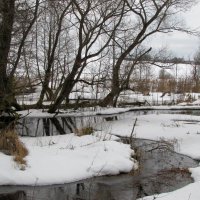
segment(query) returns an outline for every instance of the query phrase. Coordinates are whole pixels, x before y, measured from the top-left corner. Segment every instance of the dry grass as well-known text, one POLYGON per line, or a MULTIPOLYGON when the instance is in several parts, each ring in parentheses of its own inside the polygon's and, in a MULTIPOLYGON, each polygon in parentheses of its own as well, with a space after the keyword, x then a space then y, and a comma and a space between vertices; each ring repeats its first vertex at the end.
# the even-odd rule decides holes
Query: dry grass
POLYGON ((26 165, 26 160, 24 158, 28 155, 28 151, 22 142, 20 141, 18 136, 15 130, 11 129, 13 130, 9 130, 3 131, 0 135, 0 151, 8 155, 10 155, 14 156, 14 161, 19 164, 22 165, 26 165))
POLYGON ((182 168, 176 167, 178 168, 174 167, 170 168, 172 169, 164 169, 159 172, 159 175, 163 175, 171 173, 172 175, 172 173, 176 174, 180 174, 182 176, 189 175, 190 177, 191 173, 188 168, 182 168))
POLYGON ((89 126, 87 127, 79 128, 78 130, 78 127, 75 131, 75 134, 79 136, 88 135, 92 134, 94 132, 94 128, 89 126))

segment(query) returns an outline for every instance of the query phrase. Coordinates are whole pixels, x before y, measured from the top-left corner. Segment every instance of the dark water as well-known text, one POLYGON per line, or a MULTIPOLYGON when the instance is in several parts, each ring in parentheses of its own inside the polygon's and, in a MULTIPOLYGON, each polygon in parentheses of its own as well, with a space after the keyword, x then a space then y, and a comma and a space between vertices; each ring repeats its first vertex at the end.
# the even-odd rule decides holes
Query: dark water
POLYGON ((137 154, 139 158, 140 168, 137 172, 132 172, 128 174, 123 174, 116 176, 110 176, 98 177, 73 183, 69 184, 38 187, 10 186, 4 186, 0 187, 0 200, 35 200, 33 199, 42 200, 134 200, 138 198, 153 194, 171 191, 187 185, 193 181, 187 169, 189 167, 194 167, 199 164, 191 158, 173 152, 173 146, 165 142, 157 142, 138 139, 134 141, 134 145, 137 149, 137 154))
POLYGON ((106 121, 114 121, 130 117, 142 115, 155 114, 179 114, 200 115, 200 110, 184 110, 186 111, 180 110, 143 110, 139 111, 132 111, 119 114, 109 115, 88 116, 80 117, 73 116, 67 117, 61 117, 47 118, 27 117, 20 120, 17 126, 18 131, 20 135, 25 136, 31 136, 35 137, 40 136, 51 136, 53 135, 73 133, 78 129, 84 127, 96 127, 96 124, 100 124, 106 121))

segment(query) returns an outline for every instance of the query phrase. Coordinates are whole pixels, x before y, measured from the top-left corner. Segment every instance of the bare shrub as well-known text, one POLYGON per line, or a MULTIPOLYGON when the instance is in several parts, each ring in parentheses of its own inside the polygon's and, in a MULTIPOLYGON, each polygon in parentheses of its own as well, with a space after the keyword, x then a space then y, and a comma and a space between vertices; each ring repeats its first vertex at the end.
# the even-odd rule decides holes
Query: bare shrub
POLYGON ((90 126, 86 126, 88 127, 76 128, 75 130, 75 134, 79 135, 77 136, 89 135, 93 133, 94 132, 94 128, 90 126))
POLYGON ((20 141, 18 136, 15 130, 13 129, 9 129, 4 131, 3 131, 0 136, 0 151, 8 155, 10 155, 14 156, 14 161, 18 164, 22 165, 26 165, 26 161, 24 158, 28 155, 28 151, 27 149, 21 141, 20 141))

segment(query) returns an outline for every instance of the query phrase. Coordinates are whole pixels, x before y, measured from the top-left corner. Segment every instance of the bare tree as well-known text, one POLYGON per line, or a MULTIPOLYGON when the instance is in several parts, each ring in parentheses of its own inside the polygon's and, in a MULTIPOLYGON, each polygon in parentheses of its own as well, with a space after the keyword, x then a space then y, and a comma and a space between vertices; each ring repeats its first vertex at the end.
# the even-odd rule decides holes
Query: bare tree
POLYGON ((74 63, 72 67, 63 84, 61 91, 54 104, 50 107, 49 112, 55 112, 65 98, 68 100, 70 93, 75 85, 79 80, 80 76, 90 60, 94 58, 98 59, 97 57, 106 49, 110 42, 113 37, 114 31, 119 25, 123 16, 124 12, 124 7, 125 3, 122 1, 116 1, 116 3, 113 7, 113 2, 110 0, 106 0, 102 1, 94 0, 81 1, 74 0, 72 4, 73 12, 75 19, 74 24, 76 24, 77 29, 76 29, 78 41, 78 45, 74 63), (115 28, 109 26, 112 21, 114 17, 116 21, 115 28), (102 38, 103 35, 105 37, 103 42, 102 38), (101 41, 101 45, 97 44, 101 41), (96 45, 98 48, 96 49, 96 45))
MULTIPOLYGON (((42 107, 42 103, 44 99, 45 93, 49 92, 51 97, 53 95, 52 92, 49 87, 49 84, 51 77, 52 74, 55 73, 55 70, 53 69, 55 60, 56 51, 59 45, 59 41, 60 35, 62 31, 63 26, 62 25, 65 18, 67 14, 69 14, 70 9, 72 2, 73 1, 68 1, 64 3, 65 7, 65 8, 59 10, 59 5, 55 4, 51 5, 51 10, 50 15, 53 14, 53 16, 54 17, 56 18, 53 23, 55 23, 55 25, 52 25, 52 21, 50 20, 50 25, 49 23, 50 28, 48 34, 48 48, 46 58, 47 56, 47 63, 44 70, 45 70, 44 77, 44 81, 42 81, 42 90, 40 96, 40 97, 37 103, 37 107, 40 108, 42 107), (53 12, 52 10, 53 8, 53 12)), ((51 19, 52 17, 52 16, 48 16, 51 19)), ((46 40, 46 38, 43 39, 46 40)), ((53 83, 53 78, 52 81, 53 83)))
POLYGON ((8 57, 10 49, 11 40, 12 34, 12 30, 14 21, 15 1, 16 0, 6 0, 0 2, 0 12, 1 16, 0 31, 0 110, 5 110, 9 102, 13 102, 13 98, 10 84, 8 81, 7 71, 8 57))
POLYGON ((0 28, 0 72, 1 70, 0 77, 0 110, 4 110, 8 109, 12 106, 17 107, 15 108, 20 109, 20 107, 17 103, 15 98, 13 80, 14 82, 14 76, 16 71, 22 54, 22 50, 29 33, 32 27, 35 22, 37 17, 39 4, 39 0, 36 0, 35 3, 32 15, 31 15, 29 9, 29 15, 32 16, 28 24, 23 30, 22 36, 19 42, 16 46, 18 46, 16 56, 12 56, 16 53, 12 53, 16 50, 12 49, 12 42, 16 43, 15 39, 13 39, 16 35, 14 31, 16 26, 20 26, 20 25, 24 24, 24 18, 21 22, 16 21, 19 10, 24 14, 24 10, 23 8, 27 1, 22 2, 13 0, 6 0, 0 2, 0 13, 1 17, 0 28))
POLYGON ((200 84, 200 48, 196 53, 194 57, 194 60, 192 72, 192 79, 194 82, 193 91, 195 92, 199 92, 200 90, 199 85, 200 87, 199 82, 200 84))
POLYGON ((18 109, 20 108, 15 99, 15 88, 14 83, 16 79, 16 74, 22 69, 30 85, 31 83, 31 72, 36 69, 36 72, 41 82, 42 88, 40 96, 36 106, 41 109, 46 94, 47 99, 52 101, 49 112, 55 112, 64 100, 68 102, 71 93, 75 85, 80 81, 89 85, 96 84, 98 89, 100 84, 110 87, 109 93, 100 103, 101 106, 116 105, 117 99, 121 91, 130 88, 130 81, 134 70, 142 58, 146 56, 151 50, 151 47, 144 47, 143 43, 149 37, 159 32, 167 33, 173 30, 182 30, 175 21, 169 19, 185 6, 194 1, 184 0, 142 0, 138 1, 132 0, 101 0, 79 0, 53 1, 47 0, 43 1, 39 0, 30 1, 26 0, 5 0, 0 2, 0 106, 0 110, 5 110, 13 105, 18 109), (94 75, 91 81, 83 80, 81 75, 91 64, 96 62, 108 64, 104 69, 98 70, 96 75, 94 75), (107 62, 108 53, 112 60, 107 62), (133 58, 131 61, 126 61, 127 57, 133 58))
MULTIPOLYGON (((132 37, 127 45, 121 48, 121 53, 117 59, 115 64, 113 68, 112 87, 110 92, 103 100, 100 104, 102 106, 106 106, 109 104, 113 105, 114 101, 113 101, 115 97, 119 95, 119 94, 123 89, 123 85, 120 81, 120 71, 124 65, 123 64, 125 59, 132 54, 133 54, 136 49, 149 37, 159 32, 163 33, 167 33, 173 30, 183 30, 176 21, 169 20, 171 19, 169 18, 182 9, 184 5, 191 3, 191 1, 167 0, 158 1, 156 0, 148 0, 140 1, 124 0, 124 1, 129 9, 129 13, 128 18, 132 17, 133 21, 128 23, 132 25, 132 37)), ((137 60, 143 55, 138 53, 136 57, 133 56, 133 60, 137 60)), ((150 48, 146 48, 146 52, 150 51, 150 48)))

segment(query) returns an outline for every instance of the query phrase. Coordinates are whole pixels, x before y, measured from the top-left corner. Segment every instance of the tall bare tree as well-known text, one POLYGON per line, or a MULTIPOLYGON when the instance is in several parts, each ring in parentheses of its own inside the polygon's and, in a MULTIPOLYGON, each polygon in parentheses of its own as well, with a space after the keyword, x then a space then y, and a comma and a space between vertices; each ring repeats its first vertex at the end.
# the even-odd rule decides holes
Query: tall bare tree
MULTIPOLYGON (((193 1, 182 0, 184 1, 174 0, 146 0, 140 1, 128 0, 124 0, 126 5, 130 12, 125 16, 129 17, 127 19, 132 28, 131 34, 132 38, 129 39, 129 43, 121 49, 121 54, 119 55, 113 68, 112 85, 111 91, 109 93, 103 100, 100 104, 102 106, 106 106, 109 104, 113 105, 114 101, 113 101, 115 97, 119 95, 119 94, 123 88, 123 82, 121 85, 120 78, 120 70, 122 69, 124 60, 132 54, 134 60, 138 60, 142 55, 141 53, 134 58, 134 52, 137 50, 138 46, 142 45, 147 38, 157 33, 167 33, 173 30, 179 30, 186 31, 181 27, 180 27, 176 20, 172 20, 169 18, 173 16, 182 9, 183 9, 184 5, 188 5, 193 1), (130 16, 134 20, 130 21, 130 16)), ((146 51, 147 52, 151 50, 148 47, 146 51)))
POLYGON ((116 1, 115 6, 111 0, 97 1, 99 0, 74 0, 72 2, 73 14, 75 19, 73 22, 77 27, 76 31, 77 33, 78 45, 75 58, 74 63, 69 73, 66 77, 59 95, 56 100, 54 104, 50 107, 49 112, 55 112, 60 105, 64 99, 68 99, 71 92, 75 84, 78 82, 81 75, 87 64, 92 58, 96 58, 106 49, 110 42, 113 37, 114 31, 119 25, 123 16, 124 12, 124 7, 125 3, 122 1, 116 1), (115 27, 110 27, 111 22, 115 18, 116 22, 115 27), (105 36, 104 41, 103 41, 102 37, 105 36), (97 44, 101 41, 101 45, 97 44))
POLYGON ((34 10, 32 15, 28 15, 33 16, 30 20, 28 24, 25 28, 18 44, 18 47, 16 53, 16 57, 12 55, 11 51, 12 47, 12 42, 16 43, 13 38, 15 36, 14 31, 14 27, 24 24, 24 18, 22 21, 18 22, 16 17, 18 13, 17 12, 24 6, 26 2, 17 1, 13 0, 5 0, 0 2, 0 15, 1 19, 0 24, 0 77, 0 110, 4 110, 8 109, 12 106, 17 107, 15 108, 20 109, 20 107, 17 103, 15 98, 13 82, 14 80, 14 76, 16 71, 22 54, 22 50, 29 33, 32 27, 35 22, 37 17, 39 4, 39 0, 36 0, 35 3, 34 10), (13 56, 15 61, 11 62, 12 58, 13 56))
MULTIPOLYGON (((44 70, 45 71, 44 75, 44 79, 42 82, 42 90, 39 99, 37 103, 37 108, 41 108, 42 107, 42 103, 44 99, 45 93, 50 92, 48 93, 52 93, 52 91, 49 87, 49 85, 51 78, 52 73, 55 73, 56 70, 54 69, 53 68, 56 56, 56 51, 59 47, 59 39, 62 32, 63 26, 63 22, 67 14, 69 14, 71 7, 72 1, 70 0, 71 1, 66 1, 64 5, 62 6, 65 6, 64 9, 59 9, 60 6, 53 2, 51 3, 50 8, 50 14, 54 16, 49 16, 47 17, 51 19, 52 19, 52 17, 54 17, 53 23, 52 20, 50 20, 49 28, 50 27, 48 34, 48 48, 46 58, 47 56, 47 63, 44 70), (54 23, 54 25, 51 24, 54 23)), ((54 94, 50 94, 51 97, 54 94)), ((46 40, 46 38, 43 39, 46 40)), ((65 39, 63 38, 62 38, 63 40, 65 39)))
POLYGON ((8 57, 10 49, 11 40, 12 36, 12 30, 14 21, 15 5, 15 0, 6 0, 0 2, 0 15, 1 19, 0 24, 0 110, 5 110, 10 101, 13 101, 13 98, 10 84, 8 81, 7 71, 8 57))

